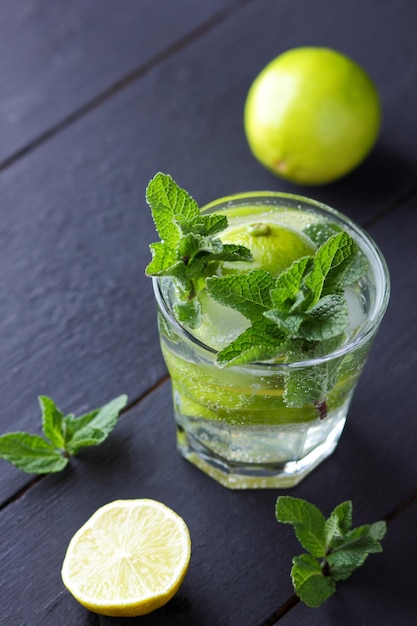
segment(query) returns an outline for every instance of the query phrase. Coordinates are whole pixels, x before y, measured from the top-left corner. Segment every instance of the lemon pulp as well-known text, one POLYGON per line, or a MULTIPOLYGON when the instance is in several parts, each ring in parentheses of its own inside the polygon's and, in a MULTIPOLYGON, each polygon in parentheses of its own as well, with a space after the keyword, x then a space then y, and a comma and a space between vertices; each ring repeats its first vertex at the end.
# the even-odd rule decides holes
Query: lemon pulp
POLYGON ((114 501, 100 508, 76 533, 69 544, 62 568, 62 576, 65 586, 82 605, 97 613, 110 616, 140 616, 155 610, 170 600, 177 591, 187 571, 191 552, 191 544, 188 529, 183 519, 162 503, 148 499, 114 501))

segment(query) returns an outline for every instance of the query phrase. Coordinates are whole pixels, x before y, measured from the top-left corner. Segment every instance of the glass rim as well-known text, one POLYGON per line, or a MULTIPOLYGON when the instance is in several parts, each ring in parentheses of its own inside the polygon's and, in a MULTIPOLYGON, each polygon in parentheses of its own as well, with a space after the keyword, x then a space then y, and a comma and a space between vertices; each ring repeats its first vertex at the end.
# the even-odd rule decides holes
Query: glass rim
MULTIPOLYGON (((361 249, 365 251, 368 260, 371 264, 375 275, 376 295, 374 304, 372 308, 373 316, 367 319, 356 335, 350 340, 331 352, 322 356, 287 363, 268 361, 254 361, 239 365, 239 367, 264 367, 268 369, 278 369, 282 370, 297 369, 321 364, 346 355, 358 349, 369 341, 377 331, 388 305, 390 294, 390 280, 389 271, 383 255, 376 243, 363 227, 353 221, 344 214, 319 201, 300 195, 283 192, 265 191, 253 191, 234 194, 219 198, 201 207, 202 212, 211 211, 220 205, 228 205, 237 200, 252 200, 256 198, 287 199, 305 204, 305 208, 310 207, 321 211, 334 217, 348 228, 362 244, 361 249)), ((201 341, 196 337, 179 322, 167 304, 161 290, 161 279, 170 277, 152 277, 153 289, 158 306, 164 316, 180 335, 211 355, 217 355, 219 351, 201 341)))

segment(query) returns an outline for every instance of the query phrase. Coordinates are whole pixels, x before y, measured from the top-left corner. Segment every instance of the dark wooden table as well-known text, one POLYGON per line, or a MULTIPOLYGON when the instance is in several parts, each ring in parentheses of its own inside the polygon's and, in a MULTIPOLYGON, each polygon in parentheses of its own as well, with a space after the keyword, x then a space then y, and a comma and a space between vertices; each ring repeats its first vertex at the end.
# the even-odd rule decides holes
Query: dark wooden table
POLYGON ((83 413, 125 392, 130 404, 105 444, 83 451, 62 474, 34 478, 0 461, 0 623, 9 626, 119 626, 123 624, 204 626, 319 625, 406 626, 417 623, 417 585, 415 581, 417 509, 416 401, 417 169, 417 7, 413 0, 209 0, 122 0, 2 0, 0 8, 0 351, 1 433, 19 430, 41 432, 37 396, 50 395, 65 412, 83 413), (158 169, 169 173, 201 203, 235 191, 268 189, 306 194, 336 207, 366 227, 385 253, 392 276, 392 300, 357 391, 338 450, 290 494, 313 501, 327 513, 344 498, 353 500, 355 525, 385 518, 389 525, 383 554, 374 556, 319 610, 295 602, 289 574, 292 556, 301 551, 290 528, 275 523, 274 510, 278 490, 235 492, 222 488, 176 454, 169 382, 159 348, 151 283, 143 274, 155 233, 144 197, 145 185, 158 169), (331 46, 353 57, 371 74, 381 94, 384 116, 379 143, 368 160, 350 176, 330 186, 306 189, 278 180, 261 167, 248 151, 242 125, 242 107, 249 85, 261 68, 281 51, 301 45, 331 46), (80 607, 61 584, 60 569, 70 537, 100 505, 115 499, 140 497, 160 499, 184 517, 192 533, 193 553, 189 572, 176 598, 153 615, 129 620, 96 616, 80 607))

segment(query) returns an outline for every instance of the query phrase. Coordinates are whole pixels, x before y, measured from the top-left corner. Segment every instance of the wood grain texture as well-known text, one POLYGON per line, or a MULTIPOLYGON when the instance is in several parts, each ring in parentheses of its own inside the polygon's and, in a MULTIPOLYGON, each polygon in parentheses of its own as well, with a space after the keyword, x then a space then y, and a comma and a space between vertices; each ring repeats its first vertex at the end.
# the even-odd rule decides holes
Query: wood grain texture
POLYGON ((417 503, 416 501, 388 525, 388 532, 383 541, 383 554, 370 555, 364 566, 353 574, 349 580, 339 584, 337 594, 319 609, 311 609, 300 603, 289 612, 277 623, 281 626, 297 626, 301 624, 311 626, 350 626, 354 624, 365 626, 398 626, 413 626, 417 621, 417 597, 415 585, 414 564, 417 557, 417 543, 411 539, 415 533, 417 514, 417 503))
MULTIPOLYGON (((0 173, 0 391, 3 402, 0 430, 39 430, 37 394, 49 394, 64 411, 84 412, 123 392, 143 400, 123 416, 107 443, 82 453, 62 475, 43 478, 0 512, 0 624, 7 626, 123 626, 127 621, 99 617, 80 608, 62 586, 59 571, 69 538, 97 507, 115 498, 154 497, 173 507, 189 524, 193 541, 192 564, 180 593, 161 611, 128 624, 195 626, 258 626, 293 595, 289 575, 291 557, 301 551, 290 528, 276 524, 273 511, 278 491, 227 492, 176 454, 169 383, 157 384, 167 374, 159 350, 151 285, 143 274, 155 232, 144 199, 145 184, 157 170, 168 171, 202 203, 224 194, 253 189, 277 189, 309 195, 336 207, 366 225, 387 258, 392 278, 392 300, 352 405, 346 428, 336 453, 291 493, 312 501, 328 513, 341 499, 353 499, 355 525, 385 517, 417 490, 417 459, 414 455, 417 347, 413 291, 417 278, 415 247, 417 213, 414 91, 417 69, 414 59, 417 16, 407 0, 335 3, 330 0, 261 0, 247 3, 152 67, 0 173), (385 118, 378 146, 366 163, 345 179, 324 188, 306 189, 278 180, 260 167, 249 154, 242 128, 242 103, 253 77, 275 54, 295 45, 330 45, 352 56, 370 72, 381 91, 385 118)), ((126 2, 126 13, 116 12, 116 5, 91 1, 68 3, 13 3, 9 0, 2 4, 4 37, 0 39, 1 69, 18 68, 0 103, 0 113, 10 114, 10 89, 22 95, 21 120, 6 132, 0 148, 7 155, 28 140, 176 40, 228 3, 162 3, 126 2), (144 26, 139 42, 134 39, 137 14, 152 15, 152 30, 144 26), (65 50, 61 65, 52 70, 47 60, 65 50), (40 101, 30 101, 30 93, 41 93, 40 101), (153 37, 160 24, 160 41, 153 37)), ((317 613, 298 603, 281 620, 283 624, 412 626, 417 618, 416 596, 410 563, 417 557, 413 541, 416 509, 414 502, 390 522, 384 555, 376 555, 317 613)), ((12 496, 31 479, 1 461, 0 504, 12 496)))
MULTIPOLYGON (((339 208, 363 223, 392 203, 414 180, 415 151, 408 132, 416 123, 412 103, 407 97, 407 83, 398 79, 398 54, 379 59, 377 51, 369 50, 366 34, 373 23, 375 8, 364 9, 358 0, 345 7, 332 8, 330 0, 300 1, 297 7, 306 17, 305 27, 312 38, 311 23, 315 24, 316 44, 335 45, 334 32, 346 32, 346 22, 353 26, 342 49, 366 64, 383 89, 386 120, 403 120, 396 133, 387 125, 382 136, 392 152, 400 152, 407 167, 385 160, 383 144, 359 171, 327 188, 308 190, 278 180, 260 167, 249 154, 243 133, 241 115, 245 93, 258 68, 283 48, 301 43, 301 34, 293 29, 298 14, 292 3, 264 1, 248 5, 103 104, 0 175, 0 191, 4 207, 0 235, 0 343, 1 393, 8 411, 0 416, 1 430, 38 428, 37 395, 51 395, 64 410, 83 411, 123 392, 136 398, 165 374, 157 340, 151 286, 142 273, 149 258, 148 245, 156 237, 143 197, 147 181, 159 169, 169 172, 202 203, 233 191, 268 188, 309 194, 339 208), (353 29, 360 11, 363 19, 353 33, 353 29), (325 19, 313 19, 319 7, 325 19)), ((408 51, 412 32, 393 1, 384 3, 381 18, 374 26, 389 48, 393 45, 392 30, 408 51)), ((0 488, 1 498, 9 497, 27 479, 8 467, 0 488)), ((412 65, 407 74, 411 80, 416 69, 412 65)))
POLYGON ((150 62, 154 57, 170 47, 221 12, 238 4, 232 0, 213 0, 209 3, 181 0, 159 3, 152 0, 125 0, 120 4, 107 0, 57 0, 53 2, 46 0, 4 0, 0 7, 0 137, 0 162, 28 144, 122 79, 150 62))
MULTIPOLYGON (((21 499, 4 510, 0 518, 0 535, 14 538, 3 548, 0 563, 0 580, 2 592, 1 615, 5 624, 53 624, 57 626, 94 623, 92 615, 79 606, 61 584, 60 570, 67 544, 73 534, 99 506, 114 499, 147 497, 160 500, 178 512, 188 524, 192 540, 192 558, 189 571, 180 591, 173 601, 159 611, 128 623, 145 625, 170 624, 213 626, 258 623, 263 614, 263 603, 283 600, 290 591, 290 580, 279 579, 279 570, 274 567, 275 556, 270 548, 279 538, 278 526, 274 518, 275 493, 271 491, 245 492, 227 491, 177 455, 174 449, 174 428, 169 387, 168 383, 122 419, 109 441, 99 448, 86 451, 60 476, 46 478, 21 499)), ((96 620, 100 625, 125 624, 127 620, 101 617, 96 620)))

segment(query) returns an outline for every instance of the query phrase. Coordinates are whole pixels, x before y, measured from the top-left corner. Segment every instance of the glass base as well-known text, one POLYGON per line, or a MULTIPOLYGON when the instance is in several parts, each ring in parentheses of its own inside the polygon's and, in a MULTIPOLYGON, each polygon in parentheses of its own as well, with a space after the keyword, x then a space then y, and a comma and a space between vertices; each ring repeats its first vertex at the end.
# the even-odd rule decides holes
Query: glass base
POLYGON ((194 438, 191 434, 186 432, 181 426, 177 425, 177 449, 182 456, 220 484, 229 489, 254 489, 277 488, 290 488, 295 486, 301 481, 316 467, 324 460, 334 452, 346 421, 342 418, 323 441, 302 458, 281 463, 241 463, 228 460, 221 457, 194 438))

